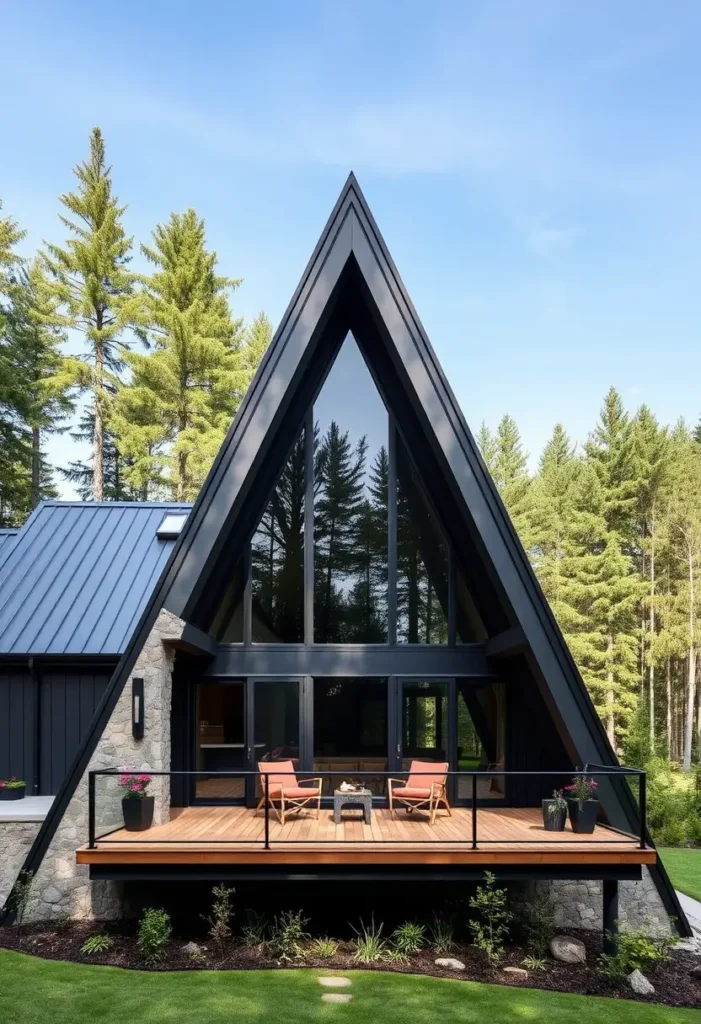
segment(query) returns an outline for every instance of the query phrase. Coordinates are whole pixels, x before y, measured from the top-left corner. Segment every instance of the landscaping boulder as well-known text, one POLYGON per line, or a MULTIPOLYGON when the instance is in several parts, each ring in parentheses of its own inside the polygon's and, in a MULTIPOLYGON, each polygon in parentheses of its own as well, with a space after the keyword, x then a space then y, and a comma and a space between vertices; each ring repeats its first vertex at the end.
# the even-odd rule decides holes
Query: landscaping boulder
POLYGON ((182 947, 182 951, 186 956, 190 956, 197 955, 201 951, 201 947, 196 943, 191 941, 182 947))
POLYGON ((459 971, 461 970, 465 970, 465 964, 462 962, 454 958, 439 958, 435 960, 435 965, 442 968, 459 971))
POLYGON ((639 969, 635 969, 628 977, 629 985, 633 992, 639 995, 652 995, 656 992, 654 987, 639 969))
POLYGON ((529 976, 527 970, 523 968, 514 966, 508 966, 503 969, 503 972, 514 978, 521 980, 526 980, 529 976))
POLYGON ((562 962, 571 964, 584 963, 586 960, 586 949, 584 945, 580 940, 564 935, 558 935, 551 940, 550 947, 550 952, 554 959, 562 962))

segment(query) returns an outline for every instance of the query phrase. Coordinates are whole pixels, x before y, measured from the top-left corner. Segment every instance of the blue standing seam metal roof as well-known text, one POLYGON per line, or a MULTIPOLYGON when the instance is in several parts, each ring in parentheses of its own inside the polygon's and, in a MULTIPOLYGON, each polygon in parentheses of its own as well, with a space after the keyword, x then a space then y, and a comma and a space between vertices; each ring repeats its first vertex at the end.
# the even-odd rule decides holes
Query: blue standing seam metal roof
POLYGON ((19 531, 14 528, 0 528, 0 560, 2 560, 4 554, 8 552, 13 542, 19 531))
POLYGON ((69 502, 45 501, 39 505, 12 541, 0 541, 0 655, 121 655, 173 549, 176 538, 157 538, 157 529, 167 514, 190 513, 190 503, 94 502, 69 502))

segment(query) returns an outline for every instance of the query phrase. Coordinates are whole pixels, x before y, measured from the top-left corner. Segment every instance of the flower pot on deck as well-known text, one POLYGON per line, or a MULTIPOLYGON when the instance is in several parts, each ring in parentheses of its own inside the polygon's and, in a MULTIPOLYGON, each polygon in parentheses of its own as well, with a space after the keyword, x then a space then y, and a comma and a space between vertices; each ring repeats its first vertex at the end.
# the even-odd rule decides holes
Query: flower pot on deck
POLYGON ((573 832, 581 834, 590 834, 594 832, 597 818, 599 800, 587 800, 567 799, 570 821, 573 832))
POLYGON ((4 786, 0 787, 0 800, 5 800, 10 801, 23 799, 26 792, 26 786, 25 785, 18 787, 12 787, 4 786))
POLYGON ((543 823, 545 830, 559 832, 564 831, 567 818, 567 807, 558 806, 557 800, 549 799, 543 799, 542 803, 543 823))
POLYGON ((154 797, 146 797, 142 798, 122 798, 122 804, 125 829, 128 831, 143 831, 148 829, 152 826, 154 811, 154 797))

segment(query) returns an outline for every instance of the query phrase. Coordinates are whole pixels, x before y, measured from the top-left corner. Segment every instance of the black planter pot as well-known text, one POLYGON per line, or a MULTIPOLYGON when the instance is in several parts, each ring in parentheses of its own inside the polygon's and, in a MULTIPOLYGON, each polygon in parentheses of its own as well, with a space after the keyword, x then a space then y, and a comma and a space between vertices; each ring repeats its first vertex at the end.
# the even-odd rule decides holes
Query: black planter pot
POLYGON ((568 799, 569 818, 573 832, 583 834, 589 834, 593 833, 595 828, 599 803, 598 800, 590 800, 580 801, 576 799, 568 799))
POLYGON ((567 807, 556 809, 556 802, 551 799, 544 799, 542 802, 543 823, 545 830, 559 832, 564 831, 567 818, 567 807))
POLYGON ((11 788, 5 787, 0 788, 0 800, 13 801, 23 799, 26 792, 26 786, 19 787, 15 787, 11 788))
POLYGON ((154 807, 154 797, 147 797, 143 798, 122 798, 122 804, 125 828, 128 831, 144 831, 151 827, 153 821, 154 807))

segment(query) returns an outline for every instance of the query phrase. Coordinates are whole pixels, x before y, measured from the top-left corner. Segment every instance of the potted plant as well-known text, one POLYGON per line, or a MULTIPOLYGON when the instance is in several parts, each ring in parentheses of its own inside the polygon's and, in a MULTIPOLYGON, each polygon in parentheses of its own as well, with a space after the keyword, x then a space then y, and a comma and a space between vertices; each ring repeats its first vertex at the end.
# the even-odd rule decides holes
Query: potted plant
POLYGON ((549 831, 564 831, 567 817, 568 806, 561 790, 554 790, 551 799, 546 799, 542 800, 542 808, 544 828, 549 831))
POLYGON ((122 804, 125 828, 128 831, 144 831, 151 827, 153 821, 154 807, 154 797, 147 795, 147 788, 151 782, 151 776, 147 774, 124 772, 119 778, 119 786, 123 791, 122 804))
POLYGON ((6 779, 0 780, 0 800, 19 800, 24 798, 26 790, 26 782, 13 776, 6 779))
POLYGON ((583 834, 593 833, 596 823, 599 802, 595 795, 599 784, 594 780, 583 775, 574 778, 571 784, 565 787, 568 796, 567 801, 570 821, 573 832, 583 834))

